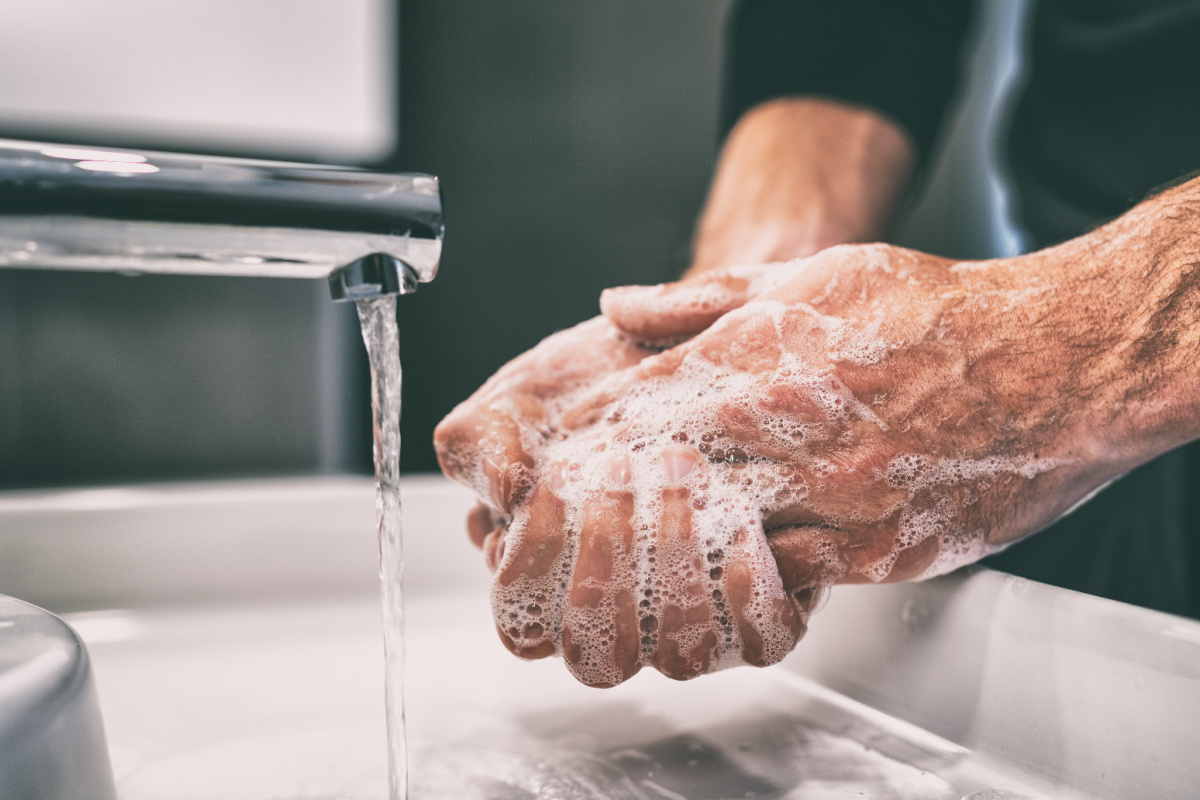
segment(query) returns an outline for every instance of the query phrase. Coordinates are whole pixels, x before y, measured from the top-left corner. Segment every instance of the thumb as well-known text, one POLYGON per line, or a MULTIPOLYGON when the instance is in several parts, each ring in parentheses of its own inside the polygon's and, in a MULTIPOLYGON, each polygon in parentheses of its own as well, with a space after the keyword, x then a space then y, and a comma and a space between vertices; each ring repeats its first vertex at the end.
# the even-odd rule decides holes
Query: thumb
POLYGON ((723 315, 743 305, 766 288, 764 277, 770 268, 779 265, 758 265, 750 267, 735 267, 708 271, 680 281, 652 286, 626 286, 607 289, 600 296, 601 311, 618 330, 639 341, 656 344, 670 344, 702 332, 723 315))

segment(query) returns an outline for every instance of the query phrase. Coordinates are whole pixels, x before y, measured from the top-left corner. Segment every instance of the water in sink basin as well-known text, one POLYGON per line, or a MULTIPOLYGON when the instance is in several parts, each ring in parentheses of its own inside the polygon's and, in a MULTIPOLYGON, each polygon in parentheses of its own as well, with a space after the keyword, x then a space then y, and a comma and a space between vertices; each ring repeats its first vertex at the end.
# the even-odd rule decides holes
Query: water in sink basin
MULTIPOLYGON (((421 597, 409 604, 409 727, 413 798, 515 800, 786 798, 924 798, 957 800, 973 792, 999 788, 1026 797, 1040 796, 989 768, 978 756, 906 723, 894 720, 783 669, 736 669, 682 685, 650 673, 609 691, 578 686, 557 661, 520 662, 495 641, 485 596, 421 597)), ((91 643, 121 800, 354 800, 386 796, 378 606, 367 598, 339 603, 139 613, 126 617, 127 639, 91 643)))

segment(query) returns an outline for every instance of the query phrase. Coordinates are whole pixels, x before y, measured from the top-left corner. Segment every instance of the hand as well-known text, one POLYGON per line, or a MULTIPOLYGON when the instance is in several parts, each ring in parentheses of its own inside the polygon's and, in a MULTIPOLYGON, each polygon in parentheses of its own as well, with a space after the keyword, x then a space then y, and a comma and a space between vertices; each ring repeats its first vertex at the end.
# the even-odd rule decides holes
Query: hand
MULTIPOLYGON (((1192 388, 1198 334, 1195 240, 1155 230, 1156 222, 1181 218, 1169 206, 1145 209, 1078 241, 1018 259, 963 264, 886 246, 842 247, 771 270, 771 288, 726 314, 693 339, 558 396, 553 419, 562 435, 537 445, 523 501, 513 504, 511 524, 496 533, 494 604, 501 636, 513 651, 531 658, 561 652, 576 677, 595 685, 617 684, 648 663, 677 679, 737 663, 769 664, 785 655, 802 633, 821 588, 834 583, 908 579, 936 574, 976 558, 1047 524, 1097 485, 1200 432, 1192 388), (1147 255, 1154 257, 1160 274, 1148 278, 1147 255), (1137 242, 1175 242, 1151 252, 1137 242)), ((628 290, 610 296, 607 309, 628 328, 662 319, 687 320, 689 284, 628 290)), ((738 306, 740 278, 714 273, 738 306)), ((658 322, 660 336, 684 335, 696 326, 690 322, 675 330, 658 322)))
MULTIPOLYGON (((1092 409, 1114 367, 1105 349, 1120 338, 1120 328, 1102 329, 1063 297, 1050 256, 964 264, 884 245, 835 247, 807 260, 774 266, 776 288, 765 293, 728 290, 730 311, 692 340, 601 382, 566 415, 582 433, 604 416, 638 421, 606 434, 616 442, 644 437, 645 420, 662 419, 673 405, 677 429, 702 421, 715 436, 694 445, 701 456, 734 464, 735 484, 775 487, 775 497, 759 494, 757 501, 788 590, 819 584, 905 579, 954 567, 1050 521, 1099 481, 1123 469, 1112 462, 1099 467, 1092 409), (796 545, 809 551, 798 561, 796 545)), ((723 282, 728 276, 719 271, 671 286, 623 288, 606 296, 606 311, 623 328, 639 336, 650 326, 662 338, 703 326, 682 310, 710 293, 697 283, 723 282)), ((686 429, 672 440, 697 442, 686 429)))
POLYGON ((626 338, 603 318, 597 318, 556 334, 508 364, 454 411, 436 428, 435 441, 441 468, 450 477, 473 488, 483 501, 468 516, 468 531, 473 543, 484 549, 493 570, 502 527, 513 507, 526 500, 534 480, 535 454, 564 433, 556 428, 564 401, 612 373, 634 365, 654 352, 626 338))
MULTIPOLYGON (((659 347, 692 335, 750 297, 771 287, 776 272, 761 262, 810 255, 825 246, 881 234, 912 170, 913 154, 905 133, 876 113, 825 100, 794 98, 767 103, 748 112, 729 137, 699 226, 692 269, 696 290, 706 295, 698 304, 694 296, 672 316, 660 301, 651 305, 661 318, 633 307, 645 293, 632 295, 605 313, 636 340, 659 347), (710 280, 702 273, 732 263, 747 265, 723 270, 710 280)), ((481 503, 468 517, 470 538, 494 560, 504 520, 514 497, 527 491, 533 459, 530 453, 556 432, 549 420, 559 399, 654 352, 623 340, 597 321, 550 338, 534 351, 512 362, 441 424, 436 435, 442 468, 448 475, 475 488, 491 504, 481 503)))
MULTIPOLYGON (((1061 403, 1062 387, 1096 385, 1101 365, 1075 358, 1057 338, 1062 329, 1031 329, 1029 319, 1051 305, 1053 286, 1014 261, 967 265, 885 246, 841 247, 780 268, 779 286, 727 314, 695 338, 585 389, 559 421, 568 436, 541 449, 531 501, 515 510, 494 588, 494 607, 506 644, 527 656, 561 651, 573 673, 587 684, 612 685, 649 663, 673 678, 687 678, 724 665, 774 663, 793 648, 823 587, 835 583, 903 580, 953 569, 1049 522, 1113 470, 1098 470, 1080 455, 1090 443, 1085 418, 1061 403), (1011 352, 1031 353, 1055 368, 1038 381, 1011 369, 1011 352)), ((669 288, 642 290, 663 301, 667 318, 681 305, 669 288)))
POLYGON ((507 367, 441 425, 436 441, 446 473, 476 487, 494 507, 471 515, 476 539, 484 529, 493 582, 493 608, 501 638, 516 654, 534 659, 560 652, 578 679, 599 687, 624 681, 646 663, 678 679, 738 663, 768 664, 781 658, 802 634, 822 586, 839 583, 928 577, 974 559, 1044 526, 1105 481, 1200 434, 1195 371, 1200 339, 1200 181, 1193 181, 1139 206, 1116 222, 1058 247, 1018 259, 960 263, 886 246, 842 247, 784 265, 714 271, 675 286, 626 289, 605 295, 605 313, 636 339, 662 342, 695 337, 661 353, 612 336, 615 329, 597 320, 553 338, 507 367))
MULTIPOLYGON (((693 275, 732 261, 744 264, 805 255, 848 237, 872 237, 884 224, 911 171, 912 148, 903 132, 873 112, 823 100, 791 99, 768 104, 750 112, 728 139, 698 234, 693 275)), ((494 569, 502 558, 509 512, 529 495, 534 482, 535 454, 563 433, 557 427, 564 400, 614 371, 631 366, 654 351, 620 338, 611 326, 595 321, 554 337, 507 366, 442 423, 435 436, 442 468, 448 475, 475 488, 486 499, 469 514, 468 532, 494 569)), ((732 306, 771 286, 771 274, 760 266, 729 270, 711 286, 721 295, 690 324, 700 331, 732 306)), ((667 337, 656 336, 652 326, 643 325, 642 339, 660 346, 668 338, 690 335, 677 320, 668 320, 671 330, 667 337)), ((550 652, 544 642, 525 647, 505 638, 514 651, 529 656, 550 652)))

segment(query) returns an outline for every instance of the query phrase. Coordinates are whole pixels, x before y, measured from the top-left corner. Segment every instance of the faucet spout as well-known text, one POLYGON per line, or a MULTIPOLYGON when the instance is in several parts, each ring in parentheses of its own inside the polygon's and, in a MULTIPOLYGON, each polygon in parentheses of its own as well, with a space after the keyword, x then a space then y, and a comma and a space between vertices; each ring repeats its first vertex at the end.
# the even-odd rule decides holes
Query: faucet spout
POLYGON ((334 270, 328 277, 332 300, 341 301, 371 299, 396 294, 409 294, 416 291, 421 276, 416 269, 395 256, 385 253, 373 253, 352 263, 334 270))
POLYGON ((327 279, 335 301, 408 293, 435 277, 440 259, 443 233, 442 208, 438 178, 421 174, 386 174, 341 167, 59 145, 0 140, 0 267, 327 279))

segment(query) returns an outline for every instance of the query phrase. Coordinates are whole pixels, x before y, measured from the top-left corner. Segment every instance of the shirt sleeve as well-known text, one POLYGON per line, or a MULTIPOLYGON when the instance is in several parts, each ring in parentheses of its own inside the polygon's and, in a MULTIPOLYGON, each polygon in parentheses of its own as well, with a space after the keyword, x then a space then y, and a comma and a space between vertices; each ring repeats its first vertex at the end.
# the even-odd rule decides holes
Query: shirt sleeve
POLYGON ((729 16, 720 132, 723 138, 749 108, 775 98, 804 95, 843 101, 875 110, 896 122, 911 135, 923 163, 930 151, 944 112, 955 89, 960 68, 960 51, 974 4, 971 0, 738 0, 729 16))

